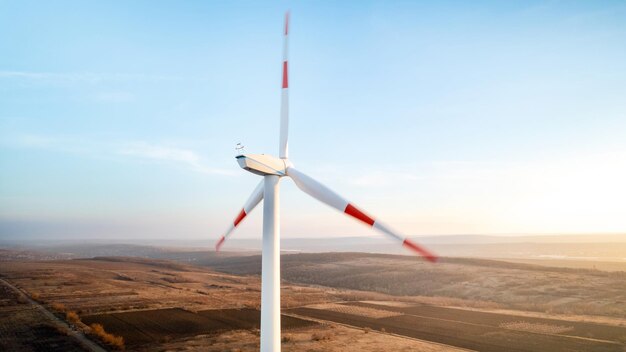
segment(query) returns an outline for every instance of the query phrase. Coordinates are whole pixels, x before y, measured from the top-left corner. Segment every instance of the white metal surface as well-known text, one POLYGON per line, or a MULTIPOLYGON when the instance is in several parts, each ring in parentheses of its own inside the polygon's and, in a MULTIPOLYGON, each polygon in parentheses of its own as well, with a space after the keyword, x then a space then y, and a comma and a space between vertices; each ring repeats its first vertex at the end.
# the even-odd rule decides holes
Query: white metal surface
POLYGON ((348 201, 322 184, 307 175, 292 167, 287 168, 287 174, 296 184, 300 189, 314 198, 342 212, 343 212, 349 203, 348 201))
POLYGON ((257 185, 252 193, 249 198, 244 205, 243 209, 245 210, 246 214, 249 214, 260 202, 263 198, 264 194, 264 182, 262 179, 257 185))
POLYGON ((289 96, 288 73, 288 44, 289 22, 289 13, 287 13, 285 17, 283 52, 283 73, 281 97, 280 124, 279 156, 281 159, 288 159, 288 136, 289 114, 289 96))
POLYGON ((235 157, 242 168, 253 173, 264 176, 267 175, 273 175, 284 176, 286 173, 285 159, 280 159, 270 155, 262 154, 246 154, 235 157))
POLYGON ((374 224, 373 228, 382 232, 402 242, 404 241, 404 238, 396 232, 392 230, 387 226, 377 220, 374 224))
POLYGON ((260 348, 261 352, 280 352, 281 348, 280 343, 280 241, 279 196, 279 176, 271 175, 266 175, 264 179, 263 236, 262 253, 262 277, 261 300, 261 325, 260 348))
POLYGON ((279 154, 280 158, 284 159, 288 158, 288 136, 289 114, 288 110, 289 110, 288 88, 283 88, 281 95, 281 116, 280 135, 280 139, 279 154))

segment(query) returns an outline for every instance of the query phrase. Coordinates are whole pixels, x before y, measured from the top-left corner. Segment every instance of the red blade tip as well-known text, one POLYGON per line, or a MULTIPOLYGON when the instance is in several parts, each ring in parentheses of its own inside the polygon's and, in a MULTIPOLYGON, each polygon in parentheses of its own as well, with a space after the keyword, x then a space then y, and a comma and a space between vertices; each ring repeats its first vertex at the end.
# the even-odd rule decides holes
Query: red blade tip
POLYGON ((223 235, 217 243, 215 249, 216 247, 216 252, 219 252, 221 247, 223 244, 225 240, 225 238, 223 235))
POLYGON ((429 261, 434 263, 437 262, 438 259, 439 258, 425 249, 419 246, 408 239, 403 240, 403 246, 404 246, 416 252, 422 256, 429 261))

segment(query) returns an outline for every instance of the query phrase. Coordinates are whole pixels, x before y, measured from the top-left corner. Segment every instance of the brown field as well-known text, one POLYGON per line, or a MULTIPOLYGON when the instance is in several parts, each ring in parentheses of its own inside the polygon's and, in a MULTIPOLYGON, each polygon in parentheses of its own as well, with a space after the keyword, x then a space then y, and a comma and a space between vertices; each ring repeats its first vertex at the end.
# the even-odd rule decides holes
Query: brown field
POLYGON ((626 271, 626 259, 619 261, 607 261, 585 260, 561 259, 531 259, 517 258, 497 259, 495 260, 501 260, 509 262, 529 264, 553 267, 557 267, 579 269, 599 270, 604 271, 626 271))
MULTIPOLYGON (((446 258, 435 267, 409 257, 381 255, 331 253, 283 256, 283 275, 288 280, 282 283, 283 351, 451 351, 465 349, 484 351, 623 351, 626 340, 626 319, 615 312, 624 312, 623 274, 593 270, 554 268, 483 260, 446 258)), ((260 280, 257 274, 258 256, 230 257, 213 256, 191 261, 221 270, 165 260, 107 257, 91 259, 43 261, 9 261, 1 263, 0 276, 26 293, 64 321, 76 312, 75 327, 89 332, 88 324, 101 324, 107 333, 124 339, 126 349, 133 351, 186 351, 190 350, 227 351, 258 351, 260 280)), ((29 351, 28 342, 11 339, 21 331, 28 331, 29 340, 40 335, 53 336, 52 330, 42 333, 38 322, 46 320, 41 316, 26 320, 16 319, 23 313, 13 309, 3 311, 10 319, 2 319, 0 335, 0 350, 29 351)), ((80 350, 80 344, 57 331, 56 337, 70 345, 50 351, 80 350)))
MULTIPOLYGON (((552 319, 529 317, 521 317, 517 315, 475 311, 455 308, 440 307, 423 305, 413 305, 415 306, 401 308, 395 307, 386 307, 387 310, 414 316, 427 317, 439 319, 461 321, 467 323, 485 325, 496 327, 511 323, 517 323, 522 322, 539 326, 548 326, 556 330, 563 330, 555 332, 556 333, 587 338, 611 341, 618 341, 626 336, 626 325, 621 326, 575 321, 571 321, 563 319, 552 319), (567 330, 562 328, 567 326, 567 330)), ((371 307, 379 307, 379 305, 359 302, 350 304, 353 305, 371 307)), ((545 333, 553 333, 549 331, 545 333)))
MULTIPOLYGON (((423 352, 461 352, 465 350, 424 341, 399 337, 386 333, 370 330, 356 329, 339 325, 328 325, 324 324, 312 329, 296 329, 282 334, 282 351, 289 352, 362 352, 366 351, 423 352)), ((259 352, 259 340, 258 331, 242 330, 234 330, 218 335, 199 335, 195 337, 164 343, 158 346, 151 347, 141 351, 197 351, 220 352, 228 351, 249 352, 259 352)))
MULTIPOLYGON (((105 314, 93 315, 83 317, 82 321, 88 324, 97 323, 103 325, 107 332, 123 337, 127 346, 132 346, 158 342, 164 342, 183 337, 188 337, 203 334, 211 334, 233 330, 249 330, 260 329, 260 311, 248 308, 236 309, 221 309, 192 312, 176 308, 105 314)), ((317 325, 315 321, 305 320, 289 316, 283 316, 281 322, 283 331, 317 325)))
MULTIPOLYGON (((185 350, 226 351, 230 350, 253 351, 258 350, 259 341, 258 330, 260 294, 260 277, 223 274, 204 268, 167 261, 132 258, 101 258, 89 260, 71 260, 32 262, 7 261, 0 268, 0 276, 18 287, 50 310, 61 308, 78 313, 81 322, 76 327, 88 331, 87 324, 101 323, 107 332, 124 338, 127 350, 134 351, 185 350)), ((315 320, 284 316, 284 351, 339 351, 356 352, 379 351, 385 346, 398 351, 455 351, 452 347, 385 334, 364 334, 362 329, 335 326, 315 320)), ((301 306, 302 302, 311 303, 328 303, 343 300, 347 296, 368 299, 378 298, 379 294, 303 286, 284 283, 282 287, 283 308, 301 306)), ((35 331, 37 324, 36 319, 18 324, 3 325, 6 329, 0 339, 6 343, 18 330, 35 331)), ((25 340, 8 350, 19 352, 33 350, 25 340)), ((69 347, 49 350, 54 351, 72 351, 80 349, 69 347)), ((56 315, 65 320, 65 313, 56 315)))
POLYGON ((359 327, 385 331, 397 334, 480 351, 553 351, 557 350, 576 351, 623 351, 626 334, 626 327, 567 321, 554 319, 524 318, 518 316, 480 312, 468 310, 421 305, 399 307, 359 302, 346 303, 347 310, 329 310, 320 305, 292 309, 287 312, 309 317, 359 327), (352 310, 347 307, 363 307, 390 311, 397 314, 393 316, 376 318, 360 314, 358 309, 352 310))
MULTIPOLYGON (((588 269, 554 267, 480 259, 460 258, 442 258, 435 266, 412 256, 358 253, 284 254, 281 259, 283 278, 295 283, 382 293, 409 300, 418 297, 449 299, 449 304, 483 308, 487 307, 557 314, 595 315, 621 318, 626 317, 626 271, 613 272, 588 269)), ((236 274, 260 274, 260 256, 224 258, 211 257, 199 258, 198 263, 224 272, 236 274)))

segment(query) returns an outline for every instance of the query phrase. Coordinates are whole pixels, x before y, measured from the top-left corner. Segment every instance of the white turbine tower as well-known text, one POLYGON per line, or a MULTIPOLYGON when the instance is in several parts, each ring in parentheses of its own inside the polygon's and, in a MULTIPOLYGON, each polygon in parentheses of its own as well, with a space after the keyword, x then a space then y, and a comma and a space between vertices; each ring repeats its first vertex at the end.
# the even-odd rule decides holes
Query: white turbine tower
POLYGON ((260 351, 265 352, 280 352, 280 244, 279 217, 279 182, 281 177, 290 177, 301 190, 320 201, 336 209, 401 242, 403 246, 419 254, 434 263, 437 259, 435 255, 394 231, 382 223, 369 216, 339 195, 309 176, 294 168, 288 157, 288 124, 289 120, 288 87, 288 48, 289 12, 285 17, 283 56, 283 67, 281 105, 281 117, 279 151, 279 158, 264 154, 243 154, 236 157, 239 164, 242 168, 255 174, 263 176, 263 180, 257 186, 226 233, 220 238, 216 245, 218 251, 226 239, 246 216, 264 199, 263 216, 262 265, 261 315, 260 351))

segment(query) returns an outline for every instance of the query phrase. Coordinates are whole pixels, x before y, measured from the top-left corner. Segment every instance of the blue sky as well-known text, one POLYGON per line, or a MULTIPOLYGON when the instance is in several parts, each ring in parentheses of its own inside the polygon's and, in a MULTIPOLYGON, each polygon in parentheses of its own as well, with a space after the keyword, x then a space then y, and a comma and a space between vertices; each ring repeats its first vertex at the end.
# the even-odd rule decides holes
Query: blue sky
MULTIPOLYGON (((290 59, 290 155, 297 166, 407 235, 482 233, 488 234, 626 232, 626 80, 626 3, 621 1, 435 2, 333 2, 81 1, 0 1, 0 236, 7 238, 171 238, 216 239, 231 221, 259 179, 236 166, 234 145, 242 141, 248 152, 277 153, 283 12, 291 8, 290 59)), ((365 235, 370 230, 300 193, 289 179, 281 182, 283 237, 365 235)), ((235 235, 245 238, 259 236, 261 213, 258 208, 235 235)))

